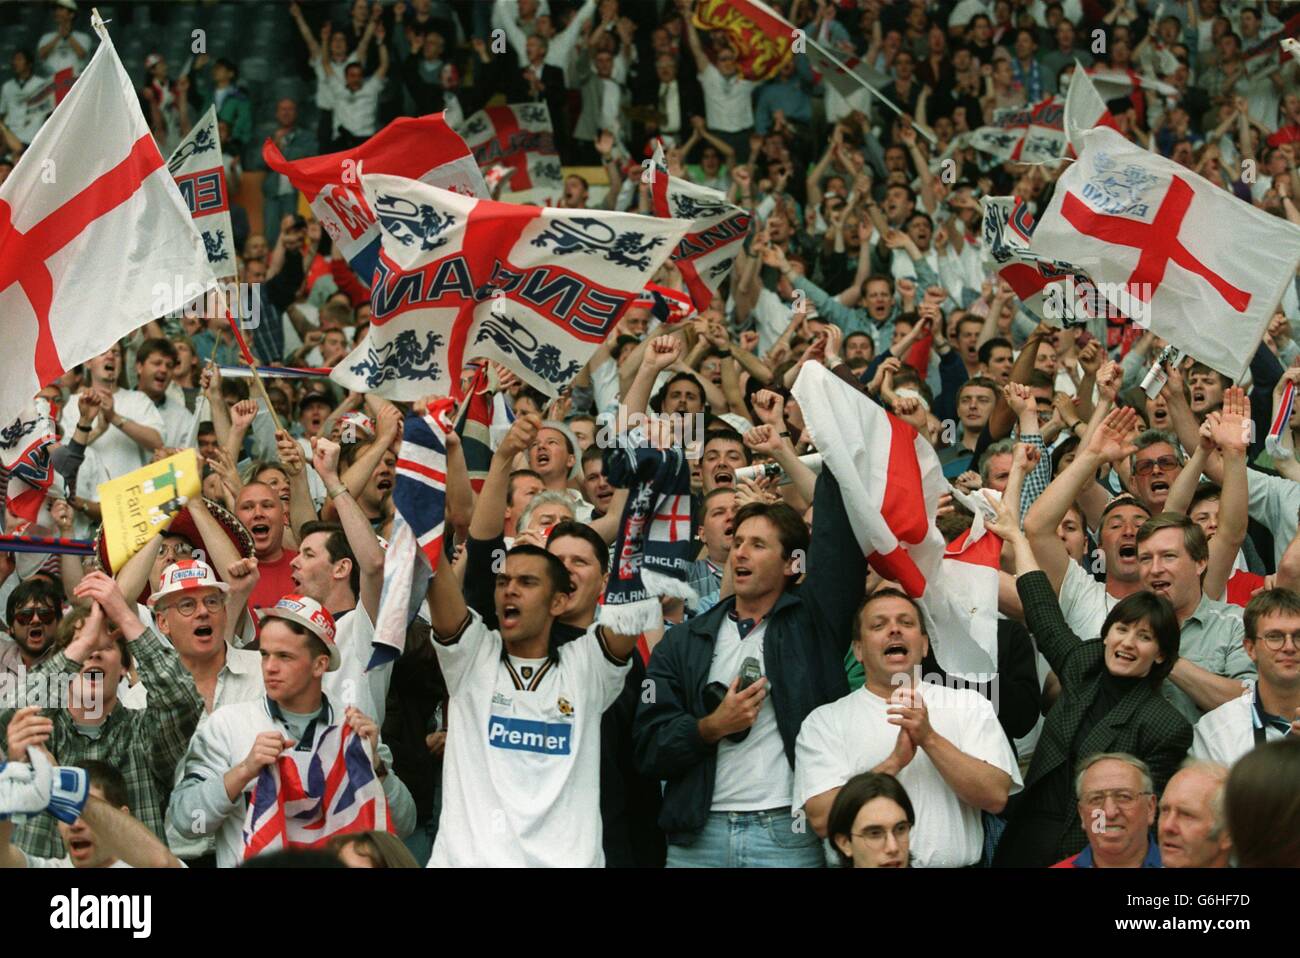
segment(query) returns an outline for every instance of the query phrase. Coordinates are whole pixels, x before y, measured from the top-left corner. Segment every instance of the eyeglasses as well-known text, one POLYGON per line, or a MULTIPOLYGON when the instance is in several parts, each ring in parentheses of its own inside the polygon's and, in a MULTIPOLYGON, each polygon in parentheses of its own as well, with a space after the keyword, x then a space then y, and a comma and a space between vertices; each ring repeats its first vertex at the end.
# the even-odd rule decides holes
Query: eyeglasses
POLYGON ((14 616, 15 623, 24 626, 31 624, 34 619, 39 619, 40 623, 46 625, 53 624, 57 618, 55 610, 48 608, 37 608, 35 609, 23 609, 16 612, 14 616))
MULTIPOLYGON (((884 845, 889 831, 882 826, 872 826, 862 831, 850 833, 855 837, 874 847, 880 847, 884 845)), ((902 821, 893 826, 892 833, 896 840, 901 841, 909 836, 912 826, 908 821, 902 821)))
POLYGON ((160 555, 164 558, 175 560, 184 559, 192 557, 194 553, 193 548, 187 544, 177 544, 175 545, 166 545, 161 548, 160 555))
POLYGON ((1170 471, 1182 465, 1175 456, 1162 456, 1154 459, 1137 460, 1134 465, 1134 474, 1139 475, 1147 475, 1153 472, 1154 468, 1158 465, 1162 471, 1170 471))
POLYGON ((1258 641, 1262 641, 1268 649, 1275 652, 1283 649, 1289 638, 1295 650, 1300 651, 1300 632, 1281 633, 1271 631, 1255 638, 1258 641))
POLYGON ((1147 791, 1136 791, 1129 789, 1109 789, 1091 792, 1083 796, 1081 800, 1086 807, 1093 808, 1099 808, 1104 807, 1107 797, 1112 798, 1117 806, 1131 806, 1142 797, 1155 793, 1147 791))
MULTIPOLYGON (((175 610, 184 618, 189 618, 197 613, 199 601, 191 596, 180 599, 162 611, 175 610)), ((224 607, 224 598, 219 595, 210 595, 203 598, 202 602, 205 609, 210 613, 216 613, 224 607)))

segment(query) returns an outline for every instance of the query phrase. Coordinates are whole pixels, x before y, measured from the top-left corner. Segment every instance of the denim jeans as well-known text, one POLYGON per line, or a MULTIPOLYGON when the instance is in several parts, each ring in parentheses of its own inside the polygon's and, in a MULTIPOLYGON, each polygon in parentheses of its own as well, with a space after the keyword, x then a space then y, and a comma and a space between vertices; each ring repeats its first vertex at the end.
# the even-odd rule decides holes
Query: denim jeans
POLYGON ((804 817, 792 818, 790 807, 752 812, 711 812, 704 827, 696 833, 691 845, 669 844, 667 852, 667 867, 716 867, 739 868, 790 867, 814 868, 825 866, 821 842, 804 817))

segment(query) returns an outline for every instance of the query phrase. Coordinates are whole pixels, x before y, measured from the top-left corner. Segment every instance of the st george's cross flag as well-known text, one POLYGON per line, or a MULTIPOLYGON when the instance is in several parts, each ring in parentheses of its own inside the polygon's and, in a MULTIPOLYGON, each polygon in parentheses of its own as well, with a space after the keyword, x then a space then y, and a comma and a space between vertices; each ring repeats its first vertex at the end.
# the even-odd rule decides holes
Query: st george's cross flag
POLYGON ((655 145, 651 188, 652 206, 656 216, 690 221, 690 231, 681 239, 672 255, 673 262, 681 274, 686 288, 697 312, 709 308, 717 291, 730 272, 750 227, 751 217, 747 210, 729 203, 722 192, 668 174, 661 143, 655 145))
POLYGON ((1031 105, 1004 108, 994 111, 991 124, 979 128, 971 134, 970 143, 978 149, 1004 161, 1013 161, 1025 163, 1053 163, 1064 154, 1066 146, 1064 127, 1065 104, 1058 97, 1052 96, 1031 105))
POLYGON ((470 116, 457 128, 486 179, 496 167, 504 165, 511 173, 497 197, 503 201, 548 206, 557 203, 563 192, 563 173, 556 147, 551 117, 546 104, 529 102, 487 108, 470 116))
POLYGON ((933 446, 908 423, 889 413, 819 363, 805 363, 792 389, 823 462, 838 481, 854 533, 872 568, 916 599, 928 621, 933 651, 940 666, 950 673, 988 675, 995 671, 995 661, 972 634, 970 617, 963 614, 957 598, 946 591, 944 558, 947 548, 934 520, 940 496, 949 488, 933 446))
POLYGON ((291 161, 285 159, 270 137, 264 142, 263 157, 269 168, 286 176, 292 185, 304 194, 316 217, 357 276, 370 284, 380 248, 380 228, 361 187, 362 173, 381 173, 421 181, 469 196, 486 197, 489 191, 468 147, 438 113, 426 116, 398 118, 355 149, 291 161))
POLYGON ((288 749, 272 764, 261 769, 249 799, 243 832, 245 860, 269 851, 319 848, 338 835, 375 830, 392 831, 386 797, 362 738, 348 725, 331 725, 321 732, 310 752, 288 749))
POLYGON ((216 277, 232 277, 236 275, 234 239, 231 223, 229 197, 218 130, 216 108, 212 105, 168 159, 168 167, 199 231, 209 263, 216 277))
POLYGON ((1116 308, 1140 322, 1146 317, 1150 330, 1176 348, 1235 380, 1242 378, 1300 258, 1300 228, 1257 209, 1176 163, 1136 146, 1112 129, 1097 127, 1078 134, 1079 157, 1060 178, 1051 201, 1035 228, 1030 249, 1041 258, 1069 260, 1087 270, 1101 294, 1116 308))
POLYGON ((608 211, 543 208, 476 199, 400 177, 367 174, 363 179, 367 203, 377 214, 383 244, 371 288, 372 323, 366 337, 335 369, 332 379, 347 389, 371 392, 400 402, 430 394, 460 396, 460 374, 467 360, 483 357, 506 366, 528 384, 551 396, 572 381, 689 228, 689 223, 608 211))
POLYGON ((192 299, 217 286, 201 240, 141 112, 138 95, 100 21, 93 22, 101 40, 87 68, 38 133, 0 189, 0 328, 5 346, 0 362, 0 422, 10 423, 42 387, 151 320, 185 306, 180 291, 192 299))

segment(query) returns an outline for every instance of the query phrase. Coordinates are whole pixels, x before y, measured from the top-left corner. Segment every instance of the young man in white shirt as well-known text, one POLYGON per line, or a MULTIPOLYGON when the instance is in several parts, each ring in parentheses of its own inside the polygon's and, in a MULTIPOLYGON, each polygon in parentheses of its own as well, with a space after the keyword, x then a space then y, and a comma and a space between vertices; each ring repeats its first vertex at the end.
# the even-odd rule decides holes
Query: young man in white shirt
POLYGON ((1276 588, 1256 594, 1246 606, 1243 618, 1245 628, 1244 649, 1256 667, 1258 677, 1253 687, 1203 716, 1195 725, 1191 755, 1230 766, 1257 745, 1300 734, 1300 594, 1287 589, 1276 588))
POLYGON ((126 785, 120 773, 108 763, 87 760, 81 767, 89 776, 89 795, 79 817, 71 824, 60 820, 57 827, 69 854, 62 857, 42 857, 30 855, 11 843, 13 823, 0 819, 0 868, 176 868, 184 866, 150 830, 130 814, 126 785))
MULTIPOLYGON (((107 351, 85 362, 88 386, 99 394, 101 414, 107 418, 110 427, 86 446, 94 451, 108 477, 121 476, 150 462, 154 451, 163 447, 164 420, 153 401, 143 392, 118 387, 118 376, 124 362, 121 346, 115 343, 107 351)), ((80 420, 81 412, 78 403, 68 402, 62 416, 63 435, 73 437, 80 420)), ((87 438, 86 431, 79 431, 75 438, 84 442, 87 438)), ((89 490, 79 483, 79 494, 85 496, 89 490)))
POLYGON ((866 682, 860 690, 813 711, 803 723, 797 741, 794 791, 795 805, 806 810, 812 828, 824 838, 830 807, 845 782, 862 771, 891 773, 906 789, 917 815, 911 848, 914 864, 920 867, 966 867, 980 862, 984 841, 981 811, 997 814, 1023 785, 1016 759, 991 703, 976 690, 951 688, 919 681, 921 662, 929 650, 929 639, 917 604, 903 592, 887 588, 876 591, 863 602, 855 624, 852 652, 865 669, 866 682))
POLYGON ((288 751, 314 752, 328 728, 347 723, 366 743, 384 792, 395 833, 401 838, 414 831, 416 807, 408 790, 387 767, 392 755, 380 744, 378 723, 357 709, 335 707, 321 689, 325 674, 338 671, 343 661, 335 641, 336 626, 330 613, 312 598, 288 594, 271 609, 263 609, 259 640, 265 698, 220 707, 197 729, 183 761, 182 781, 172 793, 167 820, 184 839, 215 835, 217 867, 234 867, 244 859, 243 827, 253 787, 263 769, 275 763, 288 751))
POLYGON ((383 27, 376 28, 379 53, 379 64, 374 74, 366 78, 362 64, 347 62, 340 79, 335 72, 336 68, 326 60, 324 68, 331 90, 336 149, 347 149, 358 145, 376 133, 378 128, 378 101, 385 84, 390 62, 388 50, 383 41, 383 27))
POLYGON ((88 34, 72 29, 75 16, 75 3, 71 0, 56 0, 53 16, 55 23, 55 30, 41 36, 37 46, 37 54, 45 71, 52 75, 64 69, 70 68, 79 75, 89 61, 92 42, 88 34))
POLYGON ((553 627, 570 606, 573 582, 562 560, 534 545, 511 548, 496 578, 494 601, 499 627, 492 631, 468 608, 448 557, 443 553, 427 595, 436 653, 450 694, 449 734, 444 759, 442 816, 429 866, 538 866, 601 867, 604 863, 600 808, 600 717, 622 691, 636 639, 593 626, 578 638, 557 647, 553 627))
POLYGON ((748 136, 754 125, 752 94, 758 83, 741 77, 738 67, 738 55, 735 49, 727 48, 718 53, 716 65, 710 62, 693 21, 690 0, 677 0, 678 7, 682 11, 685 31, 698 71, 698 78, 704 94, 707 127, 735 150, 739 158, 748 147, 748 136))
POLYGON ((190 444, 190 437, 195 424, 195 414, 187 408, 182 392, 169 392, 173 370, 180 357, 176 348, 167 338, 153 338, 142 343, 136 355, 135 370, 137 387, 154 405, 163 421, 162 443, 165 448, 182 448, 190 444))
POLYGON ((0 87, 0 115, 8 128, 21 143, 28 146, 54 106, 54 97, 51 92, 45 92, 50 80, 34 73, 30 54, 25 50, 18 50, 12 55, 11 62, 14 76, 0 87))

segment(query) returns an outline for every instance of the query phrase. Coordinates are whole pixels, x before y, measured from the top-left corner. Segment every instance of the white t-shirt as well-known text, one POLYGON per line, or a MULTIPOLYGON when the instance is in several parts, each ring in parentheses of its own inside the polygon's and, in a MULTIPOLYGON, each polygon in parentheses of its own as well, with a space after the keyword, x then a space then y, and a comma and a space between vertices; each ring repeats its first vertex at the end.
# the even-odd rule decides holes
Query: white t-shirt
MULTIPOLYGON (((814 710, 805 720, 797 739, 794 796, 795 807, 802 808, 810 798, 845 784, 854 775, 871 770, 886 759, 895 748, 899 727, 888 722, 890 703, 863 687, 843 698, 814 710)), ((974 864, 981 858, 984 836, 980 810, 961 801, 922 748, 897 776, 912 802, 916 817, 910 849, 916 867, 961 867, 974 864)), ((991 703, 976 691, 926 683, 921 691, 933 729, 964 753, 1004 770, 1012 779, 1011 795, 1023 787, 1018 765, 991 703)))
MULTIPOLYGON (((724 738, 718 743, 716 771, 711 811, 757 811, 784 808, 789 805, 793 787, 793 771, 787 758, 777 722, 769 686, 756 721, 743 741, 736 743, 724 738)), ((726 616, 718 630, 708 680, 729 686, 739 673, 745 659, 752 656, 758 660, 762 674, 767 675, 764 656, 765 620, 757 625, 742 639, 735 621, 726 616)))
MULTIPOLYGON (((1194 727, 1194 738, 1190 753, 1193 758, 1212 761, 1230 767, 1240 758, 1255 748, 1253 702, 1255 694, 1253 684, 1247 691, 1203 715, 1194 727)), ((1277 728, 1265 726, 1266 741, 1278 741, 1288 737, 1277 728)))
MULTIPOLYGON (((111 426, 88 449, 94 451, 108 477, 119 477, 152 461, 152 452, 145 449, 123 431, 115 426, 111 426)), ((141 391, 118 388, 113 394, 114 408, 116 414, 135 423, 155 430, 161 438, 166 430, 163 416, 150 398, 141 391)), ((68 402, 61 419, 65 437, 72 436, 80 417, 78 404, 74 398, 68 402)), ((79 490, 82 488, 79 472, 79 490)), ((80 491, 85 498, 92 498, 80 491)))
POLYGON ((752 93, 757 83, 745 79, 737 72, 730 77, 724 77, 716 67, 711 64, 697 75, 704 94, 707 126, 713 131, 733 133, 750 129, 754 123, 752 103, 752 93))
POLYGON ((73 30, 67 38, 60 38, 56 30, 42 35, 37 45, 38 50, 43 49, 49 42, 57 40, 56 45, 42 61, 45 70, 52 75, 61 70, 71 67, 75 74, 79 74, 87 63, 93 48, 90 36, 83 32, 73 30), (75 40, 83 51, 84 55, 79 55, 74 51, 71 40, 75 40))
POLYGON ((601 867, 604 863, 599 797, 601 716, 621 692, 630 663, 617 664, 609 655, 596 629, 558 648, 558 664, 520 662, 513 666, 502 660, 503 641, 497 631, 488 629, 474 612, 464 630, 449 644, 433 643, 451 697, 444 764, 442 813, 429 867, 481 866, 494 867, 601 867))
POLYGON ((1120 601, 1108 593, 1104 583, 1093 579, 1078 562, 1069 561, 1059 594, 1059 604, 1066 623, 1079 639, 1084 641, 1100 637, 1106 615, 1120 601))
POLYGON ((37 95, 48 86, 49 80, 32 73, 25 83, 20 83, 15 76, 0 86, 0 114, 13 134, 24 144, 29 144, 53 108, 54 100, 52 95, 37 99, 37 95))
POLYGON ((331 702, 339 709, 354 706, 382 726, 385 716, 386 697, 393 666, 391 661, 369 673, 365 670, 371 659, 374 625, 364 609, 359 603, 353 610, 341 615, 337 622, 336 641, 342 661, 340 669, 324 674, 322 689, 331 702))

